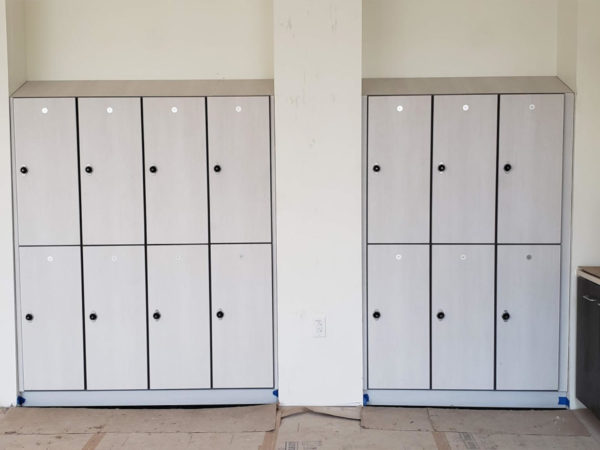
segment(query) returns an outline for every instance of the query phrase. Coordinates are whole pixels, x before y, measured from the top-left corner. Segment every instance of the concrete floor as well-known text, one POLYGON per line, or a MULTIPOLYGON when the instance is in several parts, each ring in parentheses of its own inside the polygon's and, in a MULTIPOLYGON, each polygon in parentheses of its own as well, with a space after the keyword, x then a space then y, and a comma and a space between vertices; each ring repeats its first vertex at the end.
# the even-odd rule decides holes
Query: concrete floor
POLYGON ((237 449, 282 450, 368 449, 425 449, 438 450, 461 449, 475 450, 524 449, 600 449, 600 422, 587 410, 570 411, 558 410, 535 411, 479 410, 420 408, 299 408, 285 407, 276 409, 274 405, 252 407, 185 409, 63 409, 16 408, 0 410, 0 449, 46 448, 55 449, 237 449))

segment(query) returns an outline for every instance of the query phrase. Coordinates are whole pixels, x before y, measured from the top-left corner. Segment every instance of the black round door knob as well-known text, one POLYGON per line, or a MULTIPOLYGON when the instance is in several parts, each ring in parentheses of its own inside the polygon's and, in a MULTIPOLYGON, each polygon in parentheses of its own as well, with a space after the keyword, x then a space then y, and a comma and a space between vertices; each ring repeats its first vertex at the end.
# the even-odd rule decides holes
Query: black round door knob
POLYGON ((153 314, 153 318, 156 320, 159 320, 161 317, 161 313, 159 311, 155 311, 153 314))
POLYGON ((502 318, 505 322, 509 320, 510 318, 510 314, 506 311, 504 311, 504 312, 501 317, 502 317, 502 318))
POLYGON ((97 320, 97 314, 95 313, 91 313, 89 316, 90 320, 94 321, 97 320))
POLYGON ((224 312, 220 310, 216 313, 216 317, 219 319, 222 319, 224 316, 224 312))
POLYGON ((378 165, 374 165, 373 167, 373 171, 375 172, 379 172, 381 169, 382 168, 378 165))
POLYGON ((156 173, 157 171, 157 167, 155 166, 150 166, 149 171, 152 173, 156 173))
POLYGON ((439 164, 438 167, 438 171, 440 172, 444 172, 446 170, 446 166, 443 164, 439 164))
POLYGON ((379 319, 381 317, 381 313, 378 311, 374 311, 373 314, 373 318, 375 319, 379 319))
POLYGON ((512 169, 512 165, 507 163, 507 164, 504 165, 504 171, 506 172, 510 172, 512 169))
POLYGON ((20 168, 20 172, 23 174, 27 174, 28 172, 28 168, 25 166, 23 166, 20 168))
POLYGON ((25 319, 28 321, 32 321, 34 317, 32 314, 29 313, 25 315, 25 319))
POLYGON ((445 317, 445 313, 442 311, 441 311, 437 313, 437 317, 439 320, 443 320, 445 317))
POLYGON ((90 166, 86 166, 85 168, 85 172, 89 174, 93 172, 93 168, 90 166))
POLYGON ((214 167, 214 171, 216 172, 220 172, 221 170, 221 166, 219 165, 215 165, 214 167))

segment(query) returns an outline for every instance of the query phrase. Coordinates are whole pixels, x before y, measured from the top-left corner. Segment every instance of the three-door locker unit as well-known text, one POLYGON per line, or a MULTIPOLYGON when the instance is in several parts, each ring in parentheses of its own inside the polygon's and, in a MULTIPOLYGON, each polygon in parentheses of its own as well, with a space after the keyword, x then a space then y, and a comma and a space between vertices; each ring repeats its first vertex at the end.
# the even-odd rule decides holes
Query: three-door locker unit
POLYGON ((108 97, 76 88, 65 97, 55 98, 52 92, 30 98, 25 87, 12 98, 16 265, 19 344, 19 388, 24 405, 103 405, 264 403, 276 401, 272 215, 272 143, 271 96, 237 92, 233 95, 192 95, 173 81, 168 92, 182 91, 184 95, 171 97, 158 94, 130 96, 127 89, 108 97))
POLYGON ((365 213, 365 392, 370 404, 465 406, 562 407, 566 393, 571 170, 572 152, 573 95, 559 79, 532 78, 528 79, 440 80, 365 80, 364 110, 365 213))

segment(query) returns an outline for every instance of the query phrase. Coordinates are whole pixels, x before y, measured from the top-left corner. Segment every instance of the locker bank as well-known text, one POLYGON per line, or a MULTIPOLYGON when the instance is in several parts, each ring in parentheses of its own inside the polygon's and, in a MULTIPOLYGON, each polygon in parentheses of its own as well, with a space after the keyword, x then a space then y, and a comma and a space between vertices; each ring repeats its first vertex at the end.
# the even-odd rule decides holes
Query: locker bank
POLYGON ((597 8, 590 0, 474 1, 303 0, 145 1, 5 0, 0 25, 0 73, 5 86, 0 92, 0 139, 4 139, 0 167, 0 406, 82 406, 97 407, 279 404, 283 405, 508 408, 599 408, 597 307, 600 303, 599 239, 598 117, 597 8))

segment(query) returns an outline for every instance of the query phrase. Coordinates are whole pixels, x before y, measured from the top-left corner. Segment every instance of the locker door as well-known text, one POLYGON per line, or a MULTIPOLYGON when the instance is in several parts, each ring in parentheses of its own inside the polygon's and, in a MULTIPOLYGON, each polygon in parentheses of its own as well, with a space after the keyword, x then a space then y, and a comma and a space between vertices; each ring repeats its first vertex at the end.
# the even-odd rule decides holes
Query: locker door
POLYGON ((496 152, 497 130, 497 95, 472 95, 460 96, 453 95, 434 97, 433 164, 432 172, 433 184, 432 229, 433 243, 491 243, 495 242, 496 152))
POLYGON ((561 93, 550 95, 504 95, 500 97, 500 128, 498 182, 498 242, 503 243, 561 243, 562 168, 564 97, 561 93))
POLYGON ((522 246, 498 246, 498 260, 497 309, 496 313, 497 329, 497 390, 558 390, 558 384, 560 277, 560 246, 522 246))
POLYGON ((433 247, 432 264, 432 389, 494 389, 494 245, 445 245, 433 247))
POLYGON ((369 97, 368 118, 368 243, 429 243, 431 131, 431 96, 381 96, 369 97))
POLYGON ((211 240, 215 243, 254 242, 271 242, 270 163, 270 117, 268 97, 214 97, 208 99, 209 176, 210 184, 210 214, 211 240))
POLYGON ((75 110, 75 100, 71 98, 43 99, 13 99, 14 140, 16 169, 18 237, 20 245, 75 245, 80 243, 77 138, 77 128, 75 110))
POLYGON ((123 246, 101 247, 84 247, 84 287, 86 335, 87 381, 89 390, 122 389, 147 389, 147 354, 144 247, 140 246, 123 246))
POLYGON ((149 244, 172 243, 206 243, 208 239, 206 143, 205 98, 144 98, 144 124, 147 236, 149 244))
POLYGON ((368 376, 370 389, 430 389, 429 301, 429 245, 424 245, 369 245, 368 252, 368 376))
POLYGON ((81 98, 79 102, 80 160, 82 199, 83 244, 88 245, 127 244, 144 244, 143 177, 141 130, 141 117, 140 98, 81 98))
POLYGON ((20 259, 20 293, 24 390, 75 390, 84 388, 83 332, 80 251, 79 247, 28 247, 19 249, 20 259))
POLYGON ((167 246, 148 246, 148 278, 150 373, 151 389, 179 389, 210 388, 210 336, 208 262, 208 246, 191 246, 169 245, 167 246))
POLYGON ((273 386, 273 332, 272 309, 271 244, 247 244, 245 245, 213 245, 211 251, 212 295, 213 388, 267 388, 273 386))

